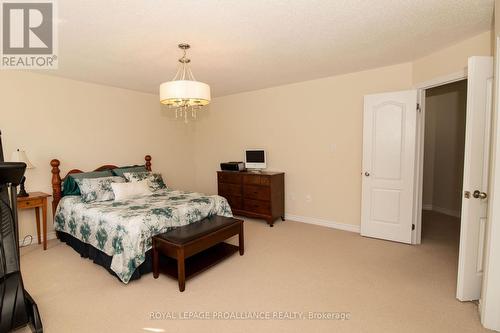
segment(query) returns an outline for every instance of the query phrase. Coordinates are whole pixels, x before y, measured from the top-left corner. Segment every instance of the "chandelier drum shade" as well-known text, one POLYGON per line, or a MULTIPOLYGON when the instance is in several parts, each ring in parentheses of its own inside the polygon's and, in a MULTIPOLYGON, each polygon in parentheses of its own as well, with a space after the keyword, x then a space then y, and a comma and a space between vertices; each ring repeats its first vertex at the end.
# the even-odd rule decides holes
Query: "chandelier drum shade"
POLYGON ((184 52, 183 56, 179 59, 180 65, 176 74, 171 81, 165 82, 160 85, 160 103, 167 105, 171 108, 175 109, 176 118, 182 117, 186 123, 188 119, 188 115, 195 119, 197 111, 209 104, 211 99, 210 86, 207 84, 196 80, 189 66, 190 59, 186 57, 186 50, 190 48, 189 44, 179 44, 179 48, 184 52))
POLYGON ((178 80, 161 83, 160 88, 161 104, 172 105, 182 103, 184 100, 193 105, 199 105, 203 106, 209 104, 210 100, 210 88, 208 84, 202 82, 189 80, 178 80))

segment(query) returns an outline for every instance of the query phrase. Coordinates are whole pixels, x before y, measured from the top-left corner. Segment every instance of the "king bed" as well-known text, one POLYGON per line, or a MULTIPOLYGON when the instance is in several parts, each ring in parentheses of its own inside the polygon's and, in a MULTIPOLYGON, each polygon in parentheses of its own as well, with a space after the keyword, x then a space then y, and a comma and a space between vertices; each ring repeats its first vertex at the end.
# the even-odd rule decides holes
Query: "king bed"
MULTIPOLYGON (((157 187, 149 194, 111 200, 91 201, 86 200, 84 193, 71 193, 67 189, 72 178, 84 174, 81 170, 73 169, 63 178, 60 177, 59 160, 51 160, 52 175, 54 226, 59 239, 69 245, 83 257, 91 259, 96 263, 104 267, 112 274, 117 276, 122 282, 126 283, 152 271, 152 237, 166 232, 174 228, 197 222, 214 215, 232 217, 232 212, 226 199, 219 196, 173 190, 165 186, 157 187)), ((120 167, 112 165, 105 165, 92 172, 97 175, 101 172, 112 172, 118 180, 120 170, 126 170, 141 167, 151 175, 151 157, 147 154, 144 166, 120 167)))

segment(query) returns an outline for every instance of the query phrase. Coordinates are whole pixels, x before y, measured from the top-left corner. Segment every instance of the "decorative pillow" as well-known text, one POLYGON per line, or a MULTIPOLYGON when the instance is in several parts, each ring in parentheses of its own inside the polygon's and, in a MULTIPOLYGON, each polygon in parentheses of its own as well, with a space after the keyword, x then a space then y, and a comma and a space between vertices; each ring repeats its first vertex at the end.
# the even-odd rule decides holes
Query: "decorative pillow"
POLYGON ((149 186, 147 179, 141 181, 124 183, 112 183, 111 185, 114 195, 115 200, 119 200, 126 199, 131 197, 147 195, 151 195, 152 193, 149 186))
POLYGON ((165 183, 164 182, 160 173, 146 172, 135 172, 127 173, 127 172, 123 174, 127 181, 131 182, 135 182, 143 180, 148 180, 148 183, 152 191, 155 191, 161 189, 165 189, 166 187, 165 183))
POLYGON ((82 201, 89 203, 91 202, 102 201, 114 200, 114 193, 111 185, 114 183, 124 183, 125 179, 123 177, 111 176, 113 177, 93 178, 88 178, 80 180, 76 180, 79 186, 81 194, 82 201))
POLYGON ((112 170, 114 175, 123 177, 124 176, 123 174, 129 172, 127 173, 138 172, 148 172, 148 171, 144 165, 136 165, 132 166, 128 166, 116 168, 112 170))
POLYGON ((78 179, 80 180, 88 178, 94 178, 109 177, 114 175, 110 170, 106 170, 102 171, 97 171, 91 172, 77 173, 71 174, 67 176, 63 183, 62 190, 62 196, 73 195, 81 195, 79 187, 76 181, 78 179))

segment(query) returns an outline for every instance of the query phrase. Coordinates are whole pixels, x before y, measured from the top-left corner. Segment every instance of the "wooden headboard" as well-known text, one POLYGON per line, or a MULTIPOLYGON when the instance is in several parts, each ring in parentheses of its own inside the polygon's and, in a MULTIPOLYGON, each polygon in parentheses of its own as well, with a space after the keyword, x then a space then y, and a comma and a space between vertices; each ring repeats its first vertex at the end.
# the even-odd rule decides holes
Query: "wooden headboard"
MULTIPOLYGON (((69 174, 79 173, 83 173, 84 171, 77 169, 72 169, 61 179, 59 165, 60 167, 60 161, 57 159, 53 159, 50 163, 52 170, 51 169, 52 177, 52 185, 53 195, 52 210, 54 215, 59 202, 62 196, 62 190, 61 186, 63 182, 69 174)), ((94 170, 95 171, 112 170, 118 167, 114 165, 104 165, 94 170)), ((145 155, 145 166, 148 171, 151 171, 151 159, 152 159, 150 155, 145 155)))

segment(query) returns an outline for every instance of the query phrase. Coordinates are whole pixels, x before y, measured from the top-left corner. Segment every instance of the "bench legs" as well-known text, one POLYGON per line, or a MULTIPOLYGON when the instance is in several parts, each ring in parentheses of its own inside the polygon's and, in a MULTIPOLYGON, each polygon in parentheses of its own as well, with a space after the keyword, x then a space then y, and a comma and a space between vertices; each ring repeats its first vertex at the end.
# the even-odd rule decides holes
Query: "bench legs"
MULTIPOLYGON (((177 274, 179 289, 182 293, 185 289, 185 256, 183 247, 176 250, 177 258, 177 274)), ((156 242, 153 238, 153 276, 156 280, 159 276, 159 251, 158 251, 156 242)))
POLYGON ((244 232, 243 223, 240 223, 239 240, 239 252, 241 256, 244 255, 244 232))
POLYGON ((185 262, 184 249, 182 248, 178 248, 177 251, 177 267, 178 279, 179 289, 182 293, 185 289, 185 262))

